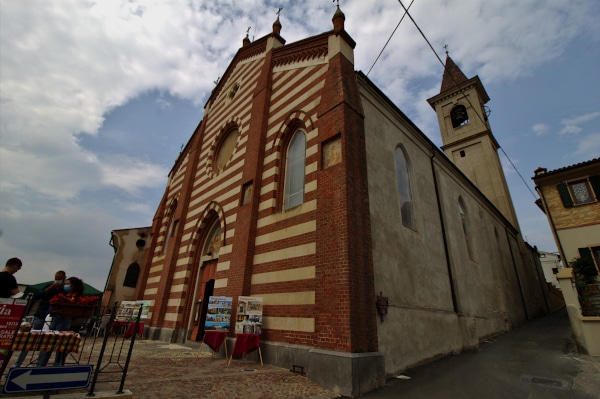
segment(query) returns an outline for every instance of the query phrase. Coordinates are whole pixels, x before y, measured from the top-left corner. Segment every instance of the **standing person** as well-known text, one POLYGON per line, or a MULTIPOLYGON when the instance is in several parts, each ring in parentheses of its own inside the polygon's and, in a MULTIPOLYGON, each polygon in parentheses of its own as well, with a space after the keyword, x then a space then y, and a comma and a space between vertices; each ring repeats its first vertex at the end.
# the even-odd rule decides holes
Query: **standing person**
MULTIPOLYGON (((84 285, 82 280, 76 277, 69 277, 65 282, 63 289, 67 297, 72 298, 83 296, 84 289, 84 285)), ((71 325, 72 319, 71 317, 65 317, 57 316, 52 318, 50 326, 50 330, 57 331, 68 331, 71 325)), ((50 358, 51 352, 49 351, 44 351, 40 353, 37 363, 37 366, 45 366, 50 358)), ((57 352, 54 363, 55 366, 64 364, 66 356, 66 352, 57 352)))
POLYGON ((9 298, 20 293, 17 282, 14 274, 22 268, 22 261, 18 258, 12 258, 7 261, 5 266, 0 273, 0 297, 5 298, 9 298))
MULTIPOLYGON (((33 296, 32 301, 40 300, 40 302, 34 316, 32 324, 32 330, 42 330, 44 325, 45 319, 49 312, 50 304, 50 299, 59 293, 64 292, 63 287, 65 283, 66 273, 61 270, 55 273, 55 281, 52 282, 46 285, 38 292, 33 296)), ((14 365, 16 367, 20 367, 27 355, 28 351, 21 351, 14 365)))

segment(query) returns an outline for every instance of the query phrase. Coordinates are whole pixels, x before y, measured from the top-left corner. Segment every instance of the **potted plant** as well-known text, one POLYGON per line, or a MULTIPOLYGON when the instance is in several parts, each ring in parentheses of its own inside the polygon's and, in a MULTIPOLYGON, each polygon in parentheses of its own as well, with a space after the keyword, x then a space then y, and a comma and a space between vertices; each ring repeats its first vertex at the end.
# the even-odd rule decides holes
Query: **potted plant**
POLYGON ((575 284, 578 291, 580 305, 581 305, 583 316, 593 316, 600 315, 600 313, 594 305, 593 297, 600 296, 600 285, 597 280, 598 275, 598 271, 596 268, 592 257, 588 255, 575 258, 570 264, 575 276, 575 284))

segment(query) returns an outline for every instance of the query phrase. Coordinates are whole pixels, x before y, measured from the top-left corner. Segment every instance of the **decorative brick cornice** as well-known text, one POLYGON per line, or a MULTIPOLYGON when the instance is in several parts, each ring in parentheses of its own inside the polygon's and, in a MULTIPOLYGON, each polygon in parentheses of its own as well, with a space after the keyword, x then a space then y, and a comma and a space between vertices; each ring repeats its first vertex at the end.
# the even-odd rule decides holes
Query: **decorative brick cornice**
POLYGON ((274 50, 273 55, 272 66, 279 66, 308 60, 326 56, 328 53, 328 33, 296 42, 274 50))

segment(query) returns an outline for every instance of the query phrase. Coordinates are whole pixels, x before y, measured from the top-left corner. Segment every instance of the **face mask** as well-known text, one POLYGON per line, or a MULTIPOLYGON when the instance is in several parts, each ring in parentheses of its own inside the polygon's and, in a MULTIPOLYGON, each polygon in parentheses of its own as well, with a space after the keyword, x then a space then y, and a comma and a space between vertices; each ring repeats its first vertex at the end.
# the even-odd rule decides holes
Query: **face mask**
POLYGON ((69 292, 71 288, 70 285, 66 285, 63 287, 64 291, 69 292))

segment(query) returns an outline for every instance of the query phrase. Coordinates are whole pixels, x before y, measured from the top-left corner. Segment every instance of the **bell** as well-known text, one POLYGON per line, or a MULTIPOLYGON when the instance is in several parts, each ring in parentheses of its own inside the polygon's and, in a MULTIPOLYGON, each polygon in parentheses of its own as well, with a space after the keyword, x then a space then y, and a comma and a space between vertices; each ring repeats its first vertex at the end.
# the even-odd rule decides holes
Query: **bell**
POLYGON ((452 115, 452 122, 455 127, 462 125, 464 122, 468 120, 467 114, 465 109, 463 107, 462 109, 458 109, 453 112, 452 115))

